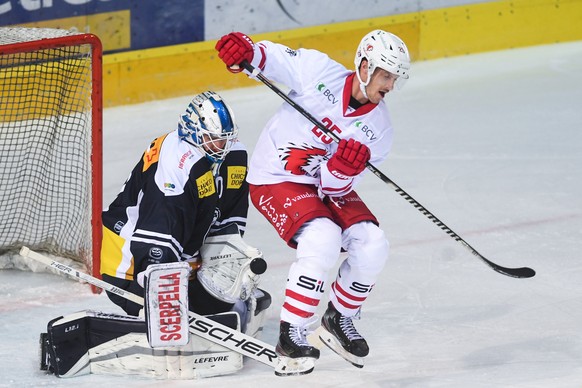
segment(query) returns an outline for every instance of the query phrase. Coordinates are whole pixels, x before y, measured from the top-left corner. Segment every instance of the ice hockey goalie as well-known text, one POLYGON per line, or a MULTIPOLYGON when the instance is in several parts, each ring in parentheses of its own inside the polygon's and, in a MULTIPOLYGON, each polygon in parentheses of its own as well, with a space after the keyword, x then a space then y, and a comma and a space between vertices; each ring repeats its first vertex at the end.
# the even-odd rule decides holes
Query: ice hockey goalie
MULTIPOLYGON (((60 377, 72 377, 86 374, 131 375, 161 379, 194 379, 233 373, 243 368, 243 358, 241 354, 188 332, 188 340, 178 346, 161 346, 152 342, 152 333, 160 319, 148 308, 160 303, 158 297, 162 291, 155 288, 158 283, 146 276, 145 287, 145 305, 144 318, 86 310, 51 320, 47 326, 47 332, 41 334, 41 369, 60 377)), ((206 270, 196 273, 206 289, 221 300, 227 301, 233 305, 231 311, 205 316, 211 320, 256 338, 261 332, 267 309, 271 303, 271 297, 267 292, 257 287, 259 278, 266 268, 261 252, 245 244, 239 234, 208 238, 201 252, 202 266, 206 270)), ((160 264, 159 271, 162 275, 169 265, 160 264)), ((183 280, 187 288, 188 275, 183 280)), ((156 268, 149 276, 157 272, 156 268)), ((187 306, 188 302, 180 302, 187 306)))

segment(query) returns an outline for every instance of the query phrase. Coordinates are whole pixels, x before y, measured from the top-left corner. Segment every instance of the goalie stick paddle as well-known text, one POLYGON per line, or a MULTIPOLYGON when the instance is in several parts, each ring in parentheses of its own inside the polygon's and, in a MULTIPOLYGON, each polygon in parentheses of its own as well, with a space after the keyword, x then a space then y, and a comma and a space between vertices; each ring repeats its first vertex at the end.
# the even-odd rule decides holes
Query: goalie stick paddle
MULTIPOLYGON (((365 166, 375 175, 395 190, 395 191, 452 238, 463 245, 466 248, 475 256, 481 260, 491 268, 497 272, 510 277, 519 278, 530 278, 535 276, 535 271, 531 268, 527 267, 513 268, 508 268, 495 263, 486 258, 470 245, 462 238, 417 201, 399 186, 368 161, 365 166)), ((242 61, 241 66, 273 91, 280 97, 321 130, 335 141, 339 142, 340 138, 294 101, 268 79, 256 68, 246 61, 242 61)))
MULTIPOLYGON (((200 337, 263 363, 273 368, 277 371, 279 364, 279 357, 276 355, 274 347, 238 331, 190 311, 189 314, 189 332, 200 337)), ((60 272, 98 287, 104 290, 120 296, 137 304, 144 305, 144 299, 140 296, 134 294, 114 286, 111 284, 84 273, 41 254, 31 250, 27 247, 23 246, 20 251, 21 256, 30 258, 46 265, 60 272)))

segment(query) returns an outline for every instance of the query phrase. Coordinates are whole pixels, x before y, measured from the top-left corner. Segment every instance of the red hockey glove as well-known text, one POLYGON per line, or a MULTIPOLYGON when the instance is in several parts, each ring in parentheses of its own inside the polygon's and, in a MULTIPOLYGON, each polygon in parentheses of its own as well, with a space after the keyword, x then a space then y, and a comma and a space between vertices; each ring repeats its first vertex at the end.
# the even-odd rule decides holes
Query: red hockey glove
POLYGON ((333 175, 340 178, 345 177, 353 177, 361 173, 366 168, 366 164, 369 160, 371 155, 370 150, 367 146, 353 139, 346 140, 341 138, 336 152, 329 160, 327 164, 328 168, 333 175))
POLYGON ((226 65, 228 70, 234 73, 237 73, 243 70, 239 65, 245 60, 250 63, 252 61, 254 53, 254 42, 247 36, 239 32, 234 32, 223 36, 217 43, 215 47, 219 54, 218 55, 226 65))

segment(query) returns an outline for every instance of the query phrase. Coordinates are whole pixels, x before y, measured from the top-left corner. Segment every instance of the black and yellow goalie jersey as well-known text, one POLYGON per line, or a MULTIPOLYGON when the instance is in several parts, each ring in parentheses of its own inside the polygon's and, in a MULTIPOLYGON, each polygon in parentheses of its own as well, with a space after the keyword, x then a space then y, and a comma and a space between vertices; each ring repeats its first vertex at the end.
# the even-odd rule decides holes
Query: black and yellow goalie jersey
POLYGON ((211 163, 200 150, 181 140, 176 130, 153 141, 131 173, 117 197, 103 213, 103 241, 101 257, 101 273, 120 278, 130 280, 150 264, 180 261, 195 262, 200 248, 206 236, 230 224, 236 224, 242 234, 245 230, 248 207, 248 186, 246 179, 248 154, 243 144, 238 141, 226 157, 217 174, 213 174, 211 163))

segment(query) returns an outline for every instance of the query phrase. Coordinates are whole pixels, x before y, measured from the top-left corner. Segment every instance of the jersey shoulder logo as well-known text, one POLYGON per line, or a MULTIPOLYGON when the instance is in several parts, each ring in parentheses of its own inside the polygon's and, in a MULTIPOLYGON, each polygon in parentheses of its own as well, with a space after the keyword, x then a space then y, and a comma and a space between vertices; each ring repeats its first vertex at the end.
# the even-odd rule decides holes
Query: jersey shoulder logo
POLYGON ((148 148, 144 153, 143 158, 143 167, 142 172, 145 172, 154 163, 158 162, 160 154, 162 144, 167 134, 156 139, 152 142, 148 148))

